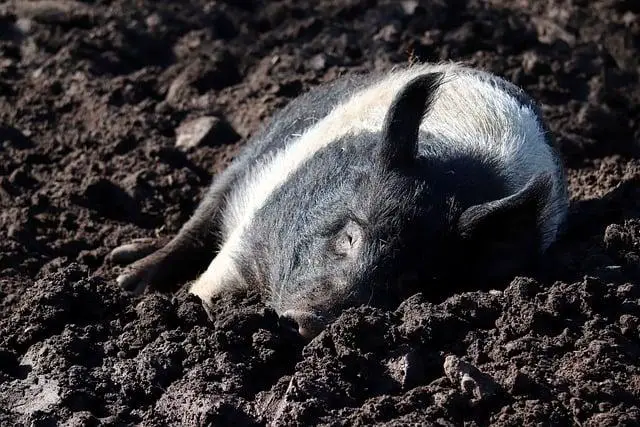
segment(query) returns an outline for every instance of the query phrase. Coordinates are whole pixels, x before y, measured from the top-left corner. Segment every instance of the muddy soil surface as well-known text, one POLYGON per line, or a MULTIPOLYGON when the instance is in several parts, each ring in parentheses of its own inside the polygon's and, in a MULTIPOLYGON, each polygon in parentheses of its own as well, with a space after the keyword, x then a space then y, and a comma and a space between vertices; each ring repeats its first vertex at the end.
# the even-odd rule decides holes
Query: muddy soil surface
POLYGON ((0 4, 0 425, 37 425, 399 425, 416 424, 469 425, 636 425, 640 413, 640 3, 633 0, 428 0, 236 1, 21 0, 0 4), (464 292, 452 285, 444 300, 431 300, 416 294, 391 312, 363 306, 350 310, 307 346, 279 332, 273 313, 253 294, 222 298, 216 302, 217 320, 210 323, 199 303, 183 290, 175 294, 122 295, 113 281, 119 270, 105 259, 111 249, 134 238, 171 236, 189 216, 212 177, 226 166, 236 151, 276 109, 306 89, 344 73, 386 68, 410 60, 462 60, 504 76, 527 89, 541 104, 567 164, 573 204, 567 232, 540 269, 483 291, 466 282, 464 292), (190 148, 176 147, 176 129, 184 122, 206 116, 216 123, 209 135, 190 148))

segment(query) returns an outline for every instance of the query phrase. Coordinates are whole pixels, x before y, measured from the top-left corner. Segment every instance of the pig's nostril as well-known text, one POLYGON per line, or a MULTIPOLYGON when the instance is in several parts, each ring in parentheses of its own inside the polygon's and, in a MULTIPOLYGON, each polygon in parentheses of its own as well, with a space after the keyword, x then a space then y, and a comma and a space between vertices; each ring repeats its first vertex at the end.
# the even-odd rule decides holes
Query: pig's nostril
POLYGON ((287 313, 280 316, 278 322, 280 327, 285 330, 298 334, 299 327, 298 323, 292 315, 287 313))

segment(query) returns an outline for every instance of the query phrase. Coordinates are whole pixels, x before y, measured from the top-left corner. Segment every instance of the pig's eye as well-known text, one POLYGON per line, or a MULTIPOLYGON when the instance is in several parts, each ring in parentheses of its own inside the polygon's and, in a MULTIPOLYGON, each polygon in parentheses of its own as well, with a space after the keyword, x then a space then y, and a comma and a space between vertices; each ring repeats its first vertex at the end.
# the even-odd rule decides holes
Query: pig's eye
POLYGON ((347 233, 341 233, 337 238, 334 243, 334 251, 338 254, 342 255, 346 255, 350 252, 353 245, 353 237, 347 233))
POLYGON ((359 225, 353 221, 349 221, 337 234, 334 238, 332 248, 334 253, 341 256, 347 256, 355 252, 359 246, 362 238, 362 231, 359 225))

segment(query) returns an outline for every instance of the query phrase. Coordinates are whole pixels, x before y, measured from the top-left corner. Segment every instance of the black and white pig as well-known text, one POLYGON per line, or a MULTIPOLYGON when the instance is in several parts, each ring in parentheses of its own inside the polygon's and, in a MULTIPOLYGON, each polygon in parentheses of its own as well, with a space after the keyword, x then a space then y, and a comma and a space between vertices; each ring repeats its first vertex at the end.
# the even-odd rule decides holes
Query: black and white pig
MULTIPOLYGON (((222 293, 252 288, 261 290, 284 324, 306 338, 314 337, 346 307, 384 300, 409 281, 425 288, 454 278, 495 279, 513 275, 543 253, 556 238, 566 217, 568 198, 562 162, 535 103, 521 89, 496 76, 455 63, 410 65, 386 73, 344 77, 304 94, 282 109, 261 132, 254 136, 234 162, 216 178, 192 217, 169 243, 135 262, 116 279, 126 291, 140 292, 149 286, 165 290, 199 274, 189 291, 201 298, 212 317, 211 299, 222 293)), ((113 258, 126 251, 115 250, 113 258)))

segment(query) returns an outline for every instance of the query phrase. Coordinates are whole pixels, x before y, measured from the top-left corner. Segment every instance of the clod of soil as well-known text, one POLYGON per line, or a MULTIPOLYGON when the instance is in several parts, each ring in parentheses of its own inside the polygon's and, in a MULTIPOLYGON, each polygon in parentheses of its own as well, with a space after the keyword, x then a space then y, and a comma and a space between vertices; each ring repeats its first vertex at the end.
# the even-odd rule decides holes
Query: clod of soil
POLYGON ((515 0, 399 1, 137 1, 84 2, 65 0, 9 1, 0 6, 0 402, 1 425, 371 425, 441 424, 446 425, 636 425, 640 412, 640 9, 636 1, 618 0, 524 2, 515 0), (409 60, 463 60, 508 78, 538 98, 566 162, 573 203, 567 231, 538 269, 482 292, 471 283, 452 286, 444 299, 434 300, 418 293, 390 312, 363 306, 349 310, 307 346, 280 331, 274 313, 254 294, 224 297, 215 302, 216 320, 210 323, 199 302, 185 292, 125 297, 113 283, 119 269, 111 249, 136 238, 167 239, 189 217, 214 174, 221 172, 239 148, 279 106, 311 87, 345 73, 384 69, 409 60), (176 146, 189 121, 206 119, 185 148, 176 146))

